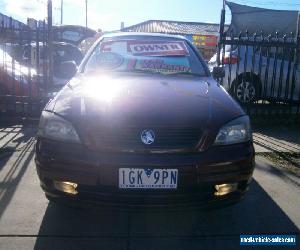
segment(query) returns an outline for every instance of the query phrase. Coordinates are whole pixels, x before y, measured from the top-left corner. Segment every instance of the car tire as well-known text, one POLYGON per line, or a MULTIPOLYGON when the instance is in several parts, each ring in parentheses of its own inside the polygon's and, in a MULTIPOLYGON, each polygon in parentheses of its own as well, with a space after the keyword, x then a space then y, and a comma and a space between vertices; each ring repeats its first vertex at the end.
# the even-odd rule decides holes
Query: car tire
POLYGON ((237 101, 242 104, 252 103, 260 98, 261 88, 261 86, 259 78, 255 75, 245 74, 246 75, 241 75, 233 82, 231 90, 232 94, 237 101))

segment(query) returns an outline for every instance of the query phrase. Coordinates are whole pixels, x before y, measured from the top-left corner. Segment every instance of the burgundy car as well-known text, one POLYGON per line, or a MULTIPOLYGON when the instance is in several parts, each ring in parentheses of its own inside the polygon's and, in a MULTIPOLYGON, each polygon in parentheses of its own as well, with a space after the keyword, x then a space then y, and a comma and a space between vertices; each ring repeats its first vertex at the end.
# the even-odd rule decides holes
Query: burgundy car
MULTIPOLYGON (((62 63, 62 72, 70 76, 76 74, 72 79, 46 106, 41 116, 37 138, 35 162, 41 185, 48 199, 52 201, 111 204, 123 207, 128 206, 195 206, 226 205, 240 200, 248 189, 254 166, 254 151, 249 118, 241 108, 213 78, 201 56, 189 41, 182 37, 157 34, 131 33, 115 33, 100 38, 89 51, 78 69, 73 62, 62 63)), ((221 78, 224 72, 219 68, 215 68, 212 75, 221 78)))

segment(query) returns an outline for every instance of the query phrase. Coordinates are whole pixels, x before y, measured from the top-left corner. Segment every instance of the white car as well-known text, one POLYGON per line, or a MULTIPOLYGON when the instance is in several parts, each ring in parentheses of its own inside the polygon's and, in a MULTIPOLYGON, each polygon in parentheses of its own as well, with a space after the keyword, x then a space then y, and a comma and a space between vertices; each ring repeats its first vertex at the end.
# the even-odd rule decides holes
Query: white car
MULTIPOLYGON (((247 103, 262 99, 265 100, 283 102, 300 102, 300 66, 294 63, 294 50, 286 48, 286 49, 271 47, 240 46, 234 45, 226 45, 224 53, 221 49, 220 60, 222 62, 225 72, 225 76, 222 80, 222 84, 228 92, 229 92, 241 103, 247 103)), ((211 69, 217 65, 217 52, 211 59, 208 64, 211 69)), ((299 54, 298 56, 298 62, 300 59, 299 54)))

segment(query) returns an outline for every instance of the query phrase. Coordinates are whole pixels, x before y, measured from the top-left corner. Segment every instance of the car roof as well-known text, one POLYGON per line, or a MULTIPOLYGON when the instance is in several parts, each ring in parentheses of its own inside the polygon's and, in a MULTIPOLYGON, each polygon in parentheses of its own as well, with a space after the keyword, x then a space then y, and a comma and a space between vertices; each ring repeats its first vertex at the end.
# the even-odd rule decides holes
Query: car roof
POLYGON ((156 33, 138 32, 114 32, 112 33, 104 34, 101 38, 101 39, 104 38, 122 37, 126 37, 130 36, 139 37, 137 36, 146 37, 144 36, 151 37, 156 37, 169 38, 173 38, 187 40, 184 36, 180 35, 172 35, 161 33, 156 33))

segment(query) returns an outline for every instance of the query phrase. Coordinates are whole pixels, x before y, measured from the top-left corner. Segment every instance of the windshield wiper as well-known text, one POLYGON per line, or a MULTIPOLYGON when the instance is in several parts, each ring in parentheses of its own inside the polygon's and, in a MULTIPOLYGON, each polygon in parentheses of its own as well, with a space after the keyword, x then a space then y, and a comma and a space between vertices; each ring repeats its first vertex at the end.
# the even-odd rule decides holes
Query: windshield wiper
POLYGON ((195 76, 199 77, 203 77, 206 76, 201 74, 189 72, 181 72, 167 73, 155 71, 149 70, 137 69, 134 69, 130 70, 123 70, 118 72, 135 73, 136 73, 153 74, 157 74, 167 76, 185 75, 195 76))
POLYGON ((188 75, 202 77, 205 75, 189 72, 181 72, 167 73, 155 71, 147 70, 138 69, 134 69, 130 71, 123 71, 126 72, 133 72, 144 73, 157 74, 169 76, 180 75, 188 75))
POLYGON ((178 72, 171 75, 189 75, 194 76, 203 77, 206 75, 196 73, 188 72, 178 72))

